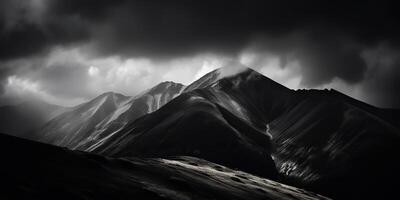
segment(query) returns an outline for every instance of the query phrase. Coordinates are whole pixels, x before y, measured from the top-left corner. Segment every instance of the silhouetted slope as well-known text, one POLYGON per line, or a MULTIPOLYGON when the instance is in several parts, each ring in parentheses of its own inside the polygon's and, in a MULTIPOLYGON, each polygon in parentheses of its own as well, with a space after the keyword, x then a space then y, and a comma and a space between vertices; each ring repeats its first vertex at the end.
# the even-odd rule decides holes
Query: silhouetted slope
POLYGON ((143 93, 134 97, 130 97, 111 92, 105 93, 86 103, 80 105, 61 115, 47 123, 44 127, 36 131, 37 140, 43 142, 67 147, 73 149, 89 149, 104 142, 109 137, 129 123, 145 114, 152 112, 156 110, 180 93, 184 87, 183 85, 171 82, 164 82, 143 93))
POLYGON ((33 101, 26 102, 16 105, 8 105, 0 107, 0 132, 4 132, 15 136, 27 138, 31 139, 33 137, 29 133, 33 130, 38 128, 43 125, 49 120, 54 117, 66 110, 64 107, 59 106, 50 104, 37 100, 31 100, 33 101))
POLYGON ((0 168, 1 183, 0 194, 0 199, 89 199, 205 199, 267 199, 280 199, 285 200, 306 199, 310 200, 327 198, 303 190, 251 175, 243 172, 237 171, 196 158, 184 157, 168 159, 142 159, 136 158, 122 159, 108 158, 82 152, 72 151, 62 148, 17 138, 0 134, 0 154, 2 161, 0 168))
POLYGON ((399 170, 400 166, 400 133, 398 129, 379 115, 379 109, 362 103, 335 91, 313 91, 302 91, 298 93, 301 99, 290 111, 286 112, 269 124, 269 131, 272 135, 273 141, 275 146, 274 159, 282 174, 285 174, 288 178, 316 191, 341 199, 368 199, 379 198, 383 193, 392 194, 393 187, 387 185, 383 186, 382 183, 400 178, 399 170))

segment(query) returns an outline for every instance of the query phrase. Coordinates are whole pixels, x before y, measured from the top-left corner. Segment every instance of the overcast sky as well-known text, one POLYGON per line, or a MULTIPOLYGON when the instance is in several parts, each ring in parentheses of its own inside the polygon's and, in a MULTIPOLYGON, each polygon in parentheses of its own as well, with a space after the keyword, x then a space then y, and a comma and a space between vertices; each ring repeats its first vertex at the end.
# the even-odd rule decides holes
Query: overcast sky
POLYGON ((395 15, 399 8, 386 1, 339 2, 325 1, 254 1, 248 0, 240 1, 159 1, 145 0, 139 1, 107 0, 0 0, 0 104, 14 103, 35 98, 44 100, 50 103, 64 105, 75 105, 107 91, 114 91, 129 95, 134 95, 162 81, 168 80, 188 84, 213 69, 220 67, 240 64, 251 67, 278 82, 293 89, 304 88, 335 88, 351 96, 377 106, 390 107, 400 107, 400 72, 399 25, 395 15))

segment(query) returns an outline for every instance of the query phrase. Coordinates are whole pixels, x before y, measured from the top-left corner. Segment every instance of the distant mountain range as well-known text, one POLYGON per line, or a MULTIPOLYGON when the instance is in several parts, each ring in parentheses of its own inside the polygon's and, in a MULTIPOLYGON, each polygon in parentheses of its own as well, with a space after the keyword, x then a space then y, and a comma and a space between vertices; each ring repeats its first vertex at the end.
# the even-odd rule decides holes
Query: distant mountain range
POLYGON ((105 93, 86 103, 81 104, 58 116, 47 123, 35 133, 36 140, 72 149, 87 150, 95 147, 101 144, 114 134, 123 128, 129 123, 146 114, 156 110, 178 95, 183 91, 184 85, 171 82, 164 82, 136 96, 131 97, 112 92, 105 93))
MULTIPOLYGON (((95 161, 113 170, 116 162, 130 167, 137 168, 118 159, 128 159, 141 166, 156 165, 154 170, 165 169, 163 161, 187 167, 184 162, 192 162, 196 171, 209 169, 213 165, 221 165, 234 170, 228 173, 246 173, 307 189, 335 199, 378 199, 383 195, 396 194, 395 186, 386 183, 400 178, 400 111, 393 109, 380 109, 347 96, 335 90, 291 90, 249 68, 239 69, 233 72, 228 68, 220 68, 209 73, 187 86, 171 82, 164 82, 138 95, 131 97, 111 92, 103 94, 88 102, 69 109, 53 118, 35 131, 32 136, 35 140, 71 149, 89 152, 78 154, 85 160, 94 156, 102 161, 95 161), (189 156, 180 161, 173 160, 177 156, 189 156), (103 161, 112 158, 114 161, 103 161)), ((270 197, 274 192, 267 189, 265 199, 286 199, 270 197)), ((183 186, 194 179, 178 177, 183 186)), ((308 199, 294 193, 291 199, 308 199)), ((205 173, 190 170, 184 172, 190 174, 205 173)), ((240 180, 241 185, 249 185, 240 180)))
POLYGON ((16 105, 12 105, 0 106, 0 132, 6 133, 20 137, 31 138, 30 132, 39 128, 51 119, 61 113, 67 110, 65 107, 49 104, 39 100, 34 100, 32 101, 27 101, 16 105))

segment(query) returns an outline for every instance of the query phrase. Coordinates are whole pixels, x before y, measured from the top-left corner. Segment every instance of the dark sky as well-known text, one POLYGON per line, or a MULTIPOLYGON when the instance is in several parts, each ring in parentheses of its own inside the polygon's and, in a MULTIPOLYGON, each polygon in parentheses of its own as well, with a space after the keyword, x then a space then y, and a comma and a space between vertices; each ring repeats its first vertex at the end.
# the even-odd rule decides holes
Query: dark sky
POLYGON ((386 107, 400 107, 400 95, 398 89, 400 85, 400 29, 396 14, 400 8, 388 1, 272 1, 205 1, 159 1, 145 0, 139 1, 107 0, 0 0, 0 91, 2 104, 33 98, 43 99, 51 103, 70 105, 78 103, 110 90, 133 95, 164 80, 171 80, 187 84, 209 71, 218 67, 240 64, 254 68, 269 77, 291 88, 335 88, 349 95, 376 105, 386 107))

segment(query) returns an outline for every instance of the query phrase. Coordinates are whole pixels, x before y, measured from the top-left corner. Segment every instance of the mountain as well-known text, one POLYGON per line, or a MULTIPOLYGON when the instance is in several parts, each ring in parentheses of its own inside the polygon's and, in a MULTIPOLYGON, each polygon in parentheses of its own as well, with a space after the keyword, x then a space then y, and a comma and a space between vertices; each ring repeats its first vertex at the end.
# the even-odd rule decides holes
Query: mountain
POLYGON ((224 76, 222 69, 211 72, 190 85, 186 91, 154 113, 142 117, 109 138, 109 140, 96 148, 92 151, 101 154, 118 157, 143 155, 153 157, 179 155, 187 155, 202 158, 223 165, 266 177, 276 178, 277 172, 275 165, 271 157, 271 137, 265 130, 265 121, 274 117, 284 109, 284 105, 288 103, 282 100, 276 101, 275 97, 285 100, 293 91, 252 70, 246 70, 234 76, 224 76))
POLYGON ((226 73, 223 68, 209 73, 185 88, 183 93, 155 112, 144 116, 129 124, 90 151, 104 155, 115 157, 140 156, 151 157, 165 157, 183 155, 196 157, 272 179, 279 180, 315 191, 337 199, 375 199, 384 194, 396 194, 394 185, 384 184, 400 178, 400 132, 398 126, 398 111, 377 108, 354 99, 334 90, 291 90, 279 84, 251 69, 240 70, 234 73, 226 73))
POLYGON ((179 94, 185 87, 181 84, 170 82, 164 82, 134 97, 125 96, 121 94, 110 92, 105 93, 95 98, 90 101, 77 106, 53 119, 36 131, 36 140, 47 143, 67 147, 71 149, 89 149, 93 146, 99 145, 124 127, 128 123, 133 121, 141 116, 156 110, 179 94))
POLYGON ((197 199, 201 200, 212 199, 241 199, 252 200, 259 199, 306 200, 329 199, 322 196, 300 189, 231 169, 201 159, 189 157, 176 157, 167 159, 155 158, 111 158, 83 152, 67 150, 67 149, 0 134, 0 155, 3 161, 0 166, 1 186, 0 199, 89 199, 147 199, 151 200, 166 199, 197 199))
POLYGON ((66 108, 56 105, 49 104, 39 100, 31 100, 33 101, 28 101, 15 105, 8 105, 0 107, 0 132, 4 132, 15 136, 27 138, 33 137, 28 133, 31 131, 38 128, 43 125, 52 118, 63 112, 66 108))
POLYGON ((309 91, 297 91, 298 100, 291 108, 269 123, 269 131, 272 135, 275 150, 273 154, 275 162, 280 172, 299 185, 338 199, 375 199, 380 198, 382 194, 393 194, 393 187, 383 183, 400 178, 400 159, 400 130, 394 125, 392 120, 387 120, 386 115, 382 115, 385 110, 376 108, 351 98, 334 90, 319 91, 313 90, 309 91))

